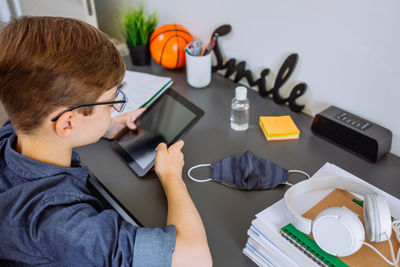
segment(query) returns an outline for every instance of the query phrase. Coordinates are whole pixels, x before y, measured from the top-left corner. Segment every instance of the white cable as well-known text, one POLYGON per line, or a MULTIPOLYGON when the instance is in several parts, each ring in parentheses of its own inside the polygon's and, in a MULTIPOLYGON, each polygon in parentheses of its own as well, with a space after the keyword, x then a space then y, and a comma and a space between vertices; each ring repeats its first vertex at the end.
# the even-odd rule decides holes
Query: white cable
POLYGON ((309 179, 310 179, 310 175, 305 172, 298 170, 290 170, 289 169, 288 174, 293 173, 300 173, 304 175, 309 179))
POLYGON ((213 180, 210 178, 202 180, 196 179, 191 176, 190 173, 193 169, 200 167, 211 166, 211 164, 200 164, 195 166, 194 166, 189 169, 188 172, 188 177, 192 180, 196 182, 207 182, 213 180))
POLYGON ((395 254, 391 240, 387 235, 385 231, 385 233, 386 237, 390 247, 390 250, 392 258, 394 264, 392 264, 396 267, 398 267, 397 261, 397 257, 396 259, 395 254))
POLYGON ((364 242, 361 242, 365 245, 366 245, 372 249, 377 253, 378 253, 378 255, 382 257, 388 264, 392 265, 397 266, 397 263, 396 265, 392 262, 391 262, 380 252, 374 247, 368 243, 364 242))
POLYGON ((283 183, 290 186, 292 186, 294 185, 288 182, 283 183))
POLYGON ((400 242, 400 220, 395 220, 397 221, 393 221, 392 224, 392 228, 394 231, 396 235, 398 241, 400 242))
MULTIPOLYGON (((396 235, 397 240, 400 242, 400 220, 397 220, 392 222, 392 228, 396 235)), ((396 258, 396 263, 398 263, 400 259, 400 249, 399 247, 396 258)))

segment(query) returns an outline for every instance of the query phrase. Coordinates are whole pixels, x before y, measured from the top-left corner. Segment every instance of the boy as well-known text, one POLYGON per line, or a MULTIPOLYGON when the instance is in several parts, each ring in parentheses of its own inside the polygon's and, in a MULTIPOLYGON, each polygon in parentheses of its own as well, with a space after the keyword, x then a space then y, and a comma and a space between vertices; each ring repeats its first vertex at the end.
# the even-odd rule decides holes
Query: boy
POLYGON ((6 264, 58 266, 62 265, 97 266, 196 266, 208 266, 212 264, 205 233, 200 217, 187 191, 181 175, 183 166, 182 140, 168 148, 163 143, 157 147, 155 170, 165 191, 168 202, 167 226, 162 229, 137 228, 122 219, 112 210, 105 210, 97 199, 91 195, 86 186, 88 169, 79 166, 79 158, 72 148, 95 142, 102 137, 112 138, 124 127, 135 128, 133 122, 142 110, 123 114, 111 120, 109 115, 113 110, 122 111, 124 101, 118 89, 125 71, 125 65, 119 53, 101 32, 85 23, 73 19, 49 17, 23 17, 9 23, 0 34, 0 98, 10 119, 0 130, 0 265, 6 264))

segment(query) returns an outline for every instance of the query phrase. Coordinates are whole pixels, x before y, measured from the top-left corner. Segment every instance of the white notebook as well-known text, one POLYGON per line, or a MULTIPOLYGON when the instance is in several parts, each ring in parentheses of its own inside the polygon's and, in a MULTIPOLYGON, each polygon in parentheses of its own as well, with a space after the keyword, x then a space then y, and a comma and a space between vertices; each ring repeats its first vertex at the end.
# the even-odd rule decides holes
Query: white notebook
MULTIPOLYGON (((163 92, 172 85, 173 80, 169 77, 164 77, 140 72, 130 71, 127 70, 124 77, 123 81, 124 85, 121 90, 125 93, 128 99, 128 102, 125 108, 124 113, 130 111, 135 110, 141 107, 145 107, 152 103, 163 92)), ((120 115, 122 113, 114 112, 110 115, 113 117, 120 115)))

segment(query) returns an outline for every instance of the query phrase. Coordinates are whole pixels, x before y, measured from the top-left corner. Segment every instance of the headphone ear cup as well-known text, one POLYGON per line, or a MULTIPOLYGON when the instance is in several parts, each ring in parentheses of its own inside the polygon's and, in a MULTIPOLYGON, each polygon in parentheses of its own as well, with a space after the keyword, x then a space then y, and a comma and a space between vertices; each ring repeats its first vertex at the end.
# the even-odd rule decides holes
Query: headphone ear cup
POLYGON ((365 196, 364 201, 363 210, 364 216, 364 220, 368 239, 373 242, 380 242, 388 240, 390 237, 392 232, 390 214, 390 210, 386 200, 384 197, 377 194, 370 194, 365 196))
POLYGON ((326 252, 335 256, 344 257, 354 253, 360 249, 365 238, 365 232, 362 224, 358 217, 359 216, 345 207, 340 208, 338 207, 332 207, 334 208, 329 208, 320 213, 313 222, 312 228, 312 232, 314 239, 320 248, 326 252))

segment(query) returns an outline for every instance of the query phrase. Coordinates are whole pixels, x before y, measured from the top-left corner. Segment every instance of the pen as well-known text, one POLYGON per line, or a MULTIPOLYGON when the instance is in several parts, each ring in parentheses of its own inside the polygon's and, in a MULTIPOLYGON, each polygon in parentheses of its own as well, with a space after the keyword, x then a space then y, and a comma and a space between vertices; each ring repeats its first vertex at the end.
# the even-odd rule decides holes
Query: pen
POLYGON ((201 53, 201 56, 205 56, 206 55, 210 52, 211 52, 215 45, 216 39, 216 34, 215 34, 212 39, 212 40, 208 42, 201 53))

